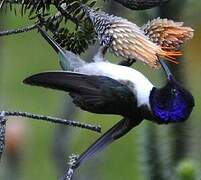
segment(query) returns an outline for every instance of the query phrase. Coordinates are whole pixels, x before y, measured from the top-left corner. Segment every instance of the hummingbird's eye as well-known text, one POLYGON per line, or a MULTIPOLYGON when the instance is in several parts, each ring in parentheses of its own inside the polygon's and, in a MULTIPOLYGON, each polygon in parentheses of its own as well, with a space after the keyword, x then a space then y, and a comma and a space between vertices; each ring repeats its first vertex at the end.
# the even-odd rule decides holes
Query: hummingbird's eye
POLYGON ((175 89, 171 89, 171 94, 175 96, 176 94, 177 96, 177 90, 175 89))

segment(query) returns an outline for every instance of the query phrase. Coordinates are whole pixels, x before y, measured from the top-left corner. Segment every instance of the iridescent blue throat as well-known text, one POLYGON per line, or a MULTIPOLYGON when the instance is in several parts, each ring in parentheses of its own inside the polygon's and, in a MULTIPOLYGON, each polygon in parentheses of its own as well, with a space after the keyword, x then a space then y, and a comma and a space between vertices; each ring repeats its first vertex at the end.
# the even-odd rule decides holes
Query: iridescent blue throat
POLYGON ((160 89, 154 88, 153 89, 150 96, 150 100, 151 108, 153 113, 158 119, 161 123, 178 122, 182 122, 186 120, 189 116, 194 106, 194 99, 190 92, 185 89, 184 89, 172 76, 166 85, 166 86, 160 89))

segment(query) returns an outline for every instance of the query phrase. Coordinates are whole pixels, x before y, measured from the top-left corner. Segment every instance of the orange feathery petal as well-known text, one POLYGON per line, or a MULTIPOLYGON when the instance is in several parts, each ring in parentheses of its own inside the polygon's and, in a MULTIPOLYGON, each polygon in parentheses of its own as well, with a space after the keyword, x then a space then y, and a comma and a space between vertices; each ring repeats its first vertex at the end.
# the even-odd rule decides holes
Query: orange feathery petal
POLYGON ((183 54, 179 51, 162 51, 162 52, 158 54, 158 55, 163 57, 167 60, 173 63, 177 64, 180 62, 176 61, 176 58, 182 55, 183 54))

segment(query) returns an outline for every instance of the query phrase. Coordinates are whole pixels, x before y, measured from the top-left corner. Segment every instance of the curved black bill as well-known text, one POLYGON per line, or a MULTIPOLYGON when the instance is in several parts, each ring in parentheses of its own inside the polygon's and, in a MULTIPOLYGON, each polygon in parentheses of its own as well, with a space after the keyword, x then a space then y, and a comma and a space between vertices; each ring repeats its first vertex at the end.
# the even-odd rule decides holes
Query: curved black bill
POLYGON ((173 76, 173 75, 170 70, 169 68, 163 60, 159 58, 159 61, 168 79, 173 76))

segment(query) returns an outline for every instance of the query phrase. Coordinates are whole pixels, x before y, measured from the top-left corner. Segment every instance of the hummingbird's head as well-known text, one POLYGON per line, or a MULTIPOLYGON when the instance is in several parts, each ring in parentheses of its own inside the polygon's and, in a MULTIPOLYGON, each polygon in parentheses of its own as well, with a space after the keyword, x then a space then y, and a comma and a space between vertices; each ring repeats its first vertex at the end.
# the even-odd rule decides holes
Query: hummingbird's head
POLYGON ((189 116, 194 106, 194 99, 191 93, 187 90, 177 81, 175 79, 164 62, 161 61, 161 64, 167 76, 167 82, 165 86, 161 88, 153 88, 153 89, 150 95, 150 104, 152 111, 154 115, 159 121, 161 123, 178 122, 182 122, 186 120, 189 116))

